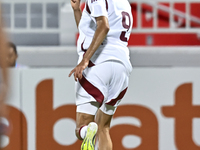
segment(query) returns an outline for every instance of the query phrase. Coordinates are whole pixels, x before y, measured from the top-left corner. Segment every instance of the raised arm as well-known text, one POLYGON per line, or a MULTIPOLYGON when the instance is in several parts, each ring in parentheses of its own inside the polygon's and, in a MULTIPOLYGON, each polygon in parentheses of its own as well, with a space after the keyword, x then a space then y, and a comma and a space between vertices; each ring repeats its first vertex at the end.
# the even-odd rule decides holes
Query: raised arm
POLYGON ((85 54, 81 62, 70 72, 69 76, 71 76, 74 72, 74 78, 76 82, 78 80, 76 79, 81 79, 82 77, 82 73, 84 69, 88 66, 90 59, 98 48, 105 38, 109 30, 109 25, 107 17, 103 16, 99 16, 101 17, 97 17, 96 20, 97 24, 97 28, 94 35, 92 42, 85 54))
POLYGON ((107 17, 103 16, 99 17, 97 17, 96 20, 97 24, 97 28, 94 35, 92 42, 85 54, 83 58, 83 61, 88 61, 88 63, 90 59, 101 44, 104 40, 109 30, 109 25, 107 17))
POLYGON ((74 15, 77 26, 78 27, 82 14, 82 12, 80 8, 80 0, 71 0, 71 5, 73 9, 74 13, 74 15))

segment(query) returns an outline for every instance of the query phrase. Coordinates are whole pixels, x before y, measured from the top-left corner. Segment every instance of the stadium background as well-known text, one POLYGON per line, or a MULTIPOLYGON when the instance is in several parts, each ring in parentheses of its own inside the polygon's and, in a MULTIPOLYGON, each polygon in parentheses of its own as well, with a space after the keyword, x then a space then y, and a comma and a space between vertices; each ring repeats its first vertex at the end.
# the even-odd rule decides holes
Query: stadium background
MULTIPOLYGON (((130 80, 130 87, 115 115, 112 123, 111 134, 114 145, 114 150, 124 150, 128 149, 139 150, 200 150, 200 96, 199 92, 200 88, 200 29, 200 16, 199 12, 200 8, 200 0, 150 0, 146 1, 142 0, 130 0, 134 19, 134 23, 131 38, 130 36, 129 46, 133 68, 130 80)), ((5 30, 9 39, 17 45, 19 54, 18 63, 30 66, 26 69, 22 68, 10 69, 10 83, 11 85, 7 103, 10 110, 10 114, 8 118, 4 118, 4 123, 9 131, 3 138, 4 143, 3 147, 7 150, 60 150, 69 149, 71 150, 80 149, 80 142, 78 142, 74 134, 75 123, 74 84, 73 78, 68 78, 68 73, 76 64, 77 60, 76 47, 77 31, 72 12, 69 0, 65 1, 61 0, 4 0, 2 7, 6 26, 5 30)))

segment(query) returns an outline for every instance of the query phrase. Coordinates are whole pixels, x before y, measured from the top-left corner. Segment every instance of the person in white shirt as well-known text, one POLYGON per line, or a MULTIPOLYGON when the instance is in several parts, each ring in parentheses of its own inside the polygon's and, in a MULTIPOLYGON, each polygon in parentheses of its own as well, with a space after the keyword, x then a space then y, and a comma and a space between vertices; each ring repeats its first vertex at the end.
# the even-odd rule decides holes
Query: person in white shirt
POLYGON ((77 139, 83 140, 81 147, 82 150, 92 149, 93 150, 95 146, 95 135, 98 141, 98 150, 112 150, 113 146, 109 133, 110 125, 113 114, 114 114, 119 103, 125 94, 128 87, 129 78, 132 68, 129 58, 128 40, 131 32, 133 21, 130 4, 129 4, 128 0, 86 0, 85 7, 82 13, 80 6, 80 0, 71 0, 71 4, 74 11, 75 20, 80 33, 77 45, 77 51, 79 56, 78 65, 70 72, 69 77, 73 74, 76 82, 76 103, 77 107, 76 132, 77 139))

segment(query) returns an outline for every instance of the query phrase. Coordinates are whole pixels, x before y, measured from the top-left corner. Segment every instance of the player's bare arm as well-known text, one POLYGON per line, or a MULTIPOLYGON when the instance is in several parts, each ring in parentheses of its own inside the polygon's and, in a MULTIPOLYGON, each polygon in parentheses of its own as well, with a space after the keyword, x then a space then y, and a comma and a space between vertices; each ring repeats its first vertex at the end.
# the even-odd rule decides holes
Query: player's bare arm
POLYGON ((82 73, 84 69, 88 66, 90 59, 101 44, 105 38, 109 30, 109 25, 107 17, 103 16, 101 16, 96 18, 97 26, 97 28, 94 35, 92 42, 90 46, 86 52, 81 62, 70 72, 69 77, 74 73, 74 78, 76 82, 77 80, 78 79, 82 79, 82 73))
POLYGON ((6 51, 7 46, 6 45, 7 43, 5 35, 3 31, 3 25, 1 15, 1 11, 0 13, 0 65, 2 72, 1 72, 3 79, 1 82, 0 87, 0 116, 5 116, 6 113, 5 108, 5 104, 4 104, 7 93, 8 85, 8 78, 7 67, 6 60, 7 54, 6 56, 7 49, 6 51))
POLYGON ((77 26, 78 27, 82 14, 82 12, 80 8, 80 1, 82 0, 71 0, 71 5, 73 9, 74 13, 75 19, 77 26))
POLYGON ((0 65, 2 69, 3 83, 1 83, 5 85, 3 86, 8 86, 8 80, 7 65, 6 61, 7 55, 6 56, 7 52, 7 43, 5 34, 2 27, 4 26, 2 20, 1 15, 1 11, 0 14, 0 65))
POLYGON ((97 28, 96 30, 91 44, 84 56, 83 59, 84 60, 85 60, 89 61, 90 59, 101 44, 105 38, 109 30, 109 25, 107 17, 103 16, 99 17, 97 17, 96 20, 97 24, 97 28))

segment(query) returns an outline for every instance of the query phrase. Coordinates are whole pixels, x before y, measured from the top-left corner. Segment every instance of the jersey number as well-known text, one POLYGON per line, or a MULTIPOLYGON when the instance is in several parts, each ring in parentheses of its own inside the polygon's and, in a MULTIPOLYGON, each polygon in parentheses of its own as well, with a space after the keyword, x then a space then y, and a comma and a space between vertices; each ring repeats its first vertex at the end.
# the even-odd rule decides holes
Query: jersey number
POLYGON ((128 42, 128 40, 125 35, 126 35, 127 32, 130 28, 131 26, 131 19, 129 13, 123 11, 122 14, 122 24, 125 29, 127 29, 127 31, 124 31, 121 32, 120 39, 121 41, 128 42), (128 17, 129 21, 127 24, 126 20, 128 17))

